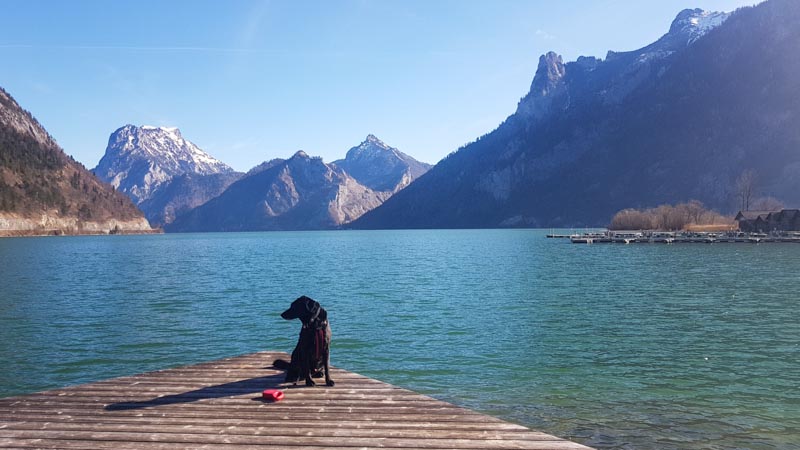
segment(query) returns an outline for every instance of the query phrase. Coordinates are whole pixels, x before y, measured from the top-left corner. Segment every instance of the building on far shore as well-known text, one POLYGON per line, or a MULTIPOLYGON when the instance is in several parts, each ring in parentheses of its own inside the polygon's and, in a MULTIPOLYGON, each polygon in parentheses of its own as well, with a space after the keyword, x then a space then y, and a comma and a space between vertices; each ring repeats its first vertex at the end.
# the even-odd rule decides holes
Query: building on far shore
POLYGON ((784 209, 780 211, 740 211, 735 218, 739 225, 740 231, 747 232, 797 231, 800 231, 800 209, 784 209))

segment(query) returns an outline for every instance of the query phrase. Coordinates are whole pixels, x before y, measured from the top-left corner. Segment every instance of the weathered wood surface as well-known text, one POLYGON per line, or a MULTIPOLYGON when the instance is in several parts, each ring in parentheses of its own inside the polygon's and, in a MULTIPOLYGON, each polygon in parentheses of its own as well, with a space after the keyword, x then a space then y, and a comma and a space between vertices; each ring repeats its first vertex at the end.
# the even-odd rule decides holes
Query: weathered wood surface
POLYGON ((344 448, 491 449, 583 449, 587 447, 468 410, 366 377, 339 369, 331 369, 336 387, 306 387, 300 383, 296 388, 283 382, 283 373, 271 367, 271 363, 277 356, 288 360, 288 354, 260 351, 254 354, 21 396, 0 399, 0 448, 127 449, 183 449, 192 448, 247 449, 340 449, 344 448), (261 400, 261 391, 268 388, 282 388, 286 395, 283 401, 271 404, 261 400))

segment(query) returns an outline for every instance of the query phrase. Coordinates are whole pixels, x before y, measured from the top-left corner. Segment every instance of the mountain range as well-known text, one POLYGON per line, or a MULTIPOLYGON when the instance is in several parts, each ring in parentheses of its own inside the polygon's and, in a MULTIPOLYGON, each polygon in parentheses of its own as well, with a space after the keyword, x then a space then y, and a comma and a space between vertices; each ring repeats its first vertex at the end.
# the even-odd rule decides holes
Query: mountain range
POLYGON ((199 231, 239 231, 331 229, 347 224, 380 205, 387 199, 407 186, 430 167, 385 144, 373 135, 369 135, 364 142, 348 151, 345 159, 328 164, 300 150, 287 160, 277 159, 259 165, 217 197, 179 217, 172 224, 166 225, 166 230, 172 232, 199 231))
POLYGON ((769 0, 754 7, 742 8, 731 14, 711 13, 697 9, 680 11, 666 34, 654 43, 632 52, 609 52, 604 59, 581 57, 565 64, 560 56, 551 52, 542 56, 528 93, 520 101, 515 112, 491 132, 451 154, 415 182, 349 226, 356 228, 419 228, 603 226, 617 210, 697 199, 719 211, 731 212, 736 204, 736 179, 747 170, 757 174, 761 192, 791 204, 800 204, 800 57, 800 2, 789 0, 769 0))
POLYGON ((100 181, 82 165, 66 155, 57 143, 33 116, 22 108, 10 94, 0 87, 0 235, 81 234, 91 234, 139 232, 152 232, 150 225, 130 199, 107 184, 100 181))

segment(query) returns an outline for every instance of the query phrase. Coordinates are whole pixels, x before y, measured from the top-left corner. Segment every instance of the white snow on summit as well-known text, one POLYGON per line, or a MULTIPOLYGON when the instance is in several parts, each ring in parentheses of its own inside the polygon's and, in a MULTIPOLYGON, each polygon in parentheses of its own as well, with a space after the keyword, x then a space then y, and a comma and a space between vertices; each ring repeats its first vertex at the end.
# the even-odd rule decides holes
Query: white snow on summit
POLYGON ((95 173, 102 179, 110 183, 119 190, 126 193, 138 204, 150 198, 160 187, 175 177, 188 173, 203 175, 234 172, 229 166, 214 158, 189 141, 183 138, 177 127, 159 127, 148 125, 137 127, 133 125, 127 125, 115 131, 110 137, 105 154, 95 169, 95 173))
POLYGON ((704 11, 696 11, 688 18, 683 28, 683 31, 687 32, 690 36, 688 43, 689 45, 713 29, 717 27, 730 17, 731 13, 704 11))
POLYGON ((712 12, 705 11, 698 17, 693 17, 689 22, 700 31, 705 32, 718 26, 726 20, 730 15, 730 13, 712 12))

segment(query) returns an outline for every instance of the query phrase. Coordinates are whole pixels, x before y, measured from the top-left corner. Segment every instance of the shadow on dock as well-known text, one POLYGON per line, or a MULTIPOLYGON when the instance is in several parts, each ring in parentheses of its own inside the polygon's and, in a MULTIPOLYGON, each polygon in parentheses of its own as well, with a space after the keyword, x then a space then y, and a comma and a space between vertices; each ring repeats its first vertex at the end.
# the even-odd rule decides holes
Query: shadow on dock
POLYGON ((161 396, 145 401, 119 402, 105 406, 105 410, 112 411, 119 411, 155 407, 183 403, 189 403, 202 400, 261 393, 264 389, 280 387, 286 376, 282 373, 211 386, 178 394, 161 396))

